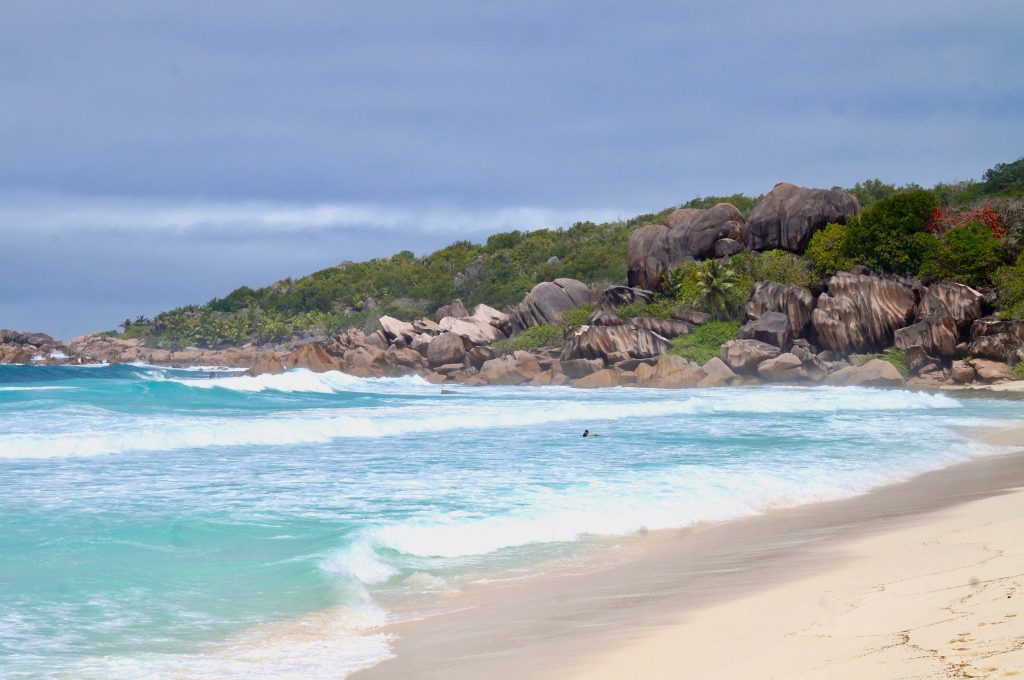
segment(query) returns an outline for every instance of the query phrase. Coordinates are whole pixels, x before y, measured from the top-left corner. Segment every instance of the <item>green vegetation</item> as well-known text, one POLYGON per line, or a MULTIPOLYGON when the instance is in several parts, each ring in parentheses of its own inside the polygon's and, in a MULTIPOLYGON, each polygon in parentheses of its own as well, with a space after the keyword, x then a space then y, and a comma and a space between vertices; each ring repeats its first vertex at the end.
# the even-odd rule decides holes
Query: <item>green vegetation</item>
POLYGON ((1021 253, 1013 264, 998 268, 993 278, 998 293, 997 306, 1001 317, 1011 319, 1024 319, 1024 253, 1021 253))
POLYGON ((712 314, 718 320, 734 319, 739 317, 753 286, 754 280, 749 274, 739 274, 729 267, 716 260, 688 263, 670 272, 665 285, 666 291, 674 297, 677 305, 682 305, 712 314))
POLYGON ((755 281, 772 281, 787 285, 810 286, 817 278, 813 270, 813 264, 807 258, 782 250, 771 250, 759 253, 746 251, 734 255, 729 261, 729 267, 738 273, 748 275, 755 281))
POLYGON ((501 353, 509 353, 520 350, 534 350, 546 347, 556 347, 562 344, 566 329, 571 326, 584 324, 596 308, 592 305, 583 305, 562 314, 564 324, 547 324, 529 328, 512 338, 495 342, 489 346, 501 353))
POLYGON ((909 378, 911 373, 903 350, 894 347, 887 350, 882 354, 875 354, 867 355, 867 359, 880 359, 892 364, 901 374, 905 378, 909 378))
MULTIPOLYGON (((294 280, 289 278, 261 288, 241 287, 205 305, 188 305, 147 318, 125 319, 122 337, 145 339, 147 345, 174 348, 192 345, 207 347, 284 341, 296 337, 327 337, 348 328, 374 329, 378 317, 385 314, 407 320, 424 316, 458 296, 470 307, 481 302, 500 308, 518 302, 537 283, 564 276, 592 282, 622 283, 627 271, 627 241, 632 230, 650 223, 662 222, 676 207, 626 220, 599 224, 580 222, 568 228, 496 233, 481 245, 462 240, 421 258, 408 251, 359 263, 343 263, 294 280)), ((645 314, 667 317, 672 306, 685 305, 724 317, 739 315, 755 279, 807 286, 815 279, 860 263, 880 272, 927 275, 984 285, 990 282, 1010 296, 999 303, 1003 314, 1024 317, 1024 293, 1018 295, 1011 278, 1024 272, 1020 264, 998 266, 1024 250, 1024 158, 990 168, 981 180, 936 185, 930 192, 910 183, 901 187, 874 179, 845 188, 862 202, 863 214, 847 226, 831 225, 812 237, 805 258, 779 251, 739 254, 717 272, 703 271, 704 264, 686 264, 673 274, 674 293, 647 305, 637 304, 618 310, 625 318, 645 314), (975 227, 966 226, 977 214, 1006 249, 1004 254, 975 227), (942 228, 936 229, 934 209, 942 205, 942 228)), ((707 208, 728 201, 748 216, 762 196, 736 195, 696 197, 681 207, 707 208)))
POLYGON ((642 301, 637 301, 616 308, 615 311, 620 317, 627 320, 640 316, 649 316, 667 319, 670 318, 670 313, 672 309, 679 307, 681 303, 675 298, 670 296, 656 295, 649 304, 642 301))
POLYGON ((989 285, 998 267, 1007 261, 1007 250, 1001 240, 995 236, 990 228, 980 221, 971 221, 960 227, 955 227, 939 240, 938 246, 922 265, 920 272, 922 276, 941 281, 954 281, 976 287, 989 285))
POLYGON ((509 353, 520 350, 530 351, 546 347, 560 346, 563 341, 566 326, 546 324, 529 328, 513 338, 499 341, 491 344, 492 348, 501 353, 509 353))
POLYGON ((815 233, 811 238, 804 255, 812 263, 816 275, 820 277, 831 277, 840 271, 848 271, 855 263, 844 254, 848 226, 834 223, 828 225, 823 229, 815 233))
POLYGON ((747 218, 753 209, 760 200, 764 198, 763 194, 756 196, 750 196, 740 193, 727 196, 717 196, 697 197, 685 203, 679 207, 686 208, 694 208, 705 209, 713 207, 720 203, 731 203, 747 218))
POLYGON ((875 271, 907 275, 916 273, 925 259, 929 257, 936 246, 936 239, 926 231, 932 212, 939 206, 934 193, 924 190, 898 192, 878 201, 863 211, 861 218, 849 221, 843 254, 854 262, 865 265, 875 271))
POLYGON ((719 356, 720 346, 724 343, 734 339, 738 336, 740 325, 739 321, 712 321, 705 324, 694 327, 688 335, 679 336, 672 341, 672 347, 669 353, 679 355, 702 365, 714 357, 719 356))

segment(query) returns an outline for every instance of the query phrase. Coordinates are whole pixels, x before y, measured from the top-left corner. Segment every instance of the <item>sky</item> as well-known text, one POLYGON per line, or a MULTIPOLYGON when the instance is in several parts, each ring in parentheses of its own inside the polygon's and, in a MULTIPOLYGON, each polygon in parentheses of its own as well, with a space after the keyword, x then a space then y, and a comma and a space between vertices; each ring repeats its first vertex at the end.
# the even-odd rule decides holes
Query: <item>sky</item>
POLYGON ((777 181, 828 187, 870 178, 924 184, 980 177, 986 168, 1024 156, 1024 4, 1018 0, 756 1, 418 2, 261 1, 171 2, 3 0, 0 17, 0 326, 70 336, 116 327, 123 319, 222 296, 241 284, 260 286, 336 264, 410 250, 422 255, 457 239, 481 240, 494 231, 566 226, 580 219, 606 220, 660 210, 699 195, 767 192, 777 181))

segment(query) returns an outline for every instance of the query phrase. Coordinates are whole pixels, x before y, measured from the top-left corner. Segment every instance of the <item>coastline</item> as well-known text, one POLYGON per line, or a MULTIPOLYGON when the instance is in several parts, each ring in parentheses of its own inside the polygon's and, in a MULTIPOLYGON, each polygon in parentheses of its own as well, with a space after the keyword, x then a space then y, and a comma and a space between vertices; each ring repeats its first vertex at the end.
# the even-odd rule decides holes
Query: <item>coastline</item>
MULTIPOLYGON (((635 541, 642 549, 636 557, 575 575, 547 575, 466 595, 465 606, 456 611, 382 629, 395 635, 393 659, 350 676, 358 680, 381 678, 593 678, 728 677, 898 677, 926 677, 946 662, 985 673, 986 665, 970 666, 972 655, 998 651, 1000 646, 1017 649, 1000 660, 1004 668, 1023 668, 1024 616, 996 621, 986 607, 979 611, 987 619, 953 632, 949 659, 915 654, 904 632, 932 623, 933 614, 955 628, 947 600, 969 597, 973 592, 992 594, 1012 576, 1024 583, 1024 551, 1007 538, 1023 533, 1024 451, 976 458, 853 498, 777 510, 764 515, 691 529, 653 532, 635 541), (818 623, 822 611, 855 611, 862 600, 870 601, 859 620, 864 629, 795 638, 794 634, 818 623), (911 608, 899 589, 937 581, 932 598, 917 598, 911 608), (902 666, 911 656, 923 670, 915 676, 902 666), (847 659, 842 676, 828 674, 829 665, 847 659), (895 622, 897 610, 917 617, 909 624, 895 622), (986 623, 998 639, 978 635, 986 623), (952 538, 958 531, 969 545, 962 546, 952 538), (800 667, 784 666, 795 658, 800 667), (996 557, 985 544, 995 544, 996 557)), ((1024 430, 1012 429, 985 438, 989 444, 1024 445, 1024 430)))

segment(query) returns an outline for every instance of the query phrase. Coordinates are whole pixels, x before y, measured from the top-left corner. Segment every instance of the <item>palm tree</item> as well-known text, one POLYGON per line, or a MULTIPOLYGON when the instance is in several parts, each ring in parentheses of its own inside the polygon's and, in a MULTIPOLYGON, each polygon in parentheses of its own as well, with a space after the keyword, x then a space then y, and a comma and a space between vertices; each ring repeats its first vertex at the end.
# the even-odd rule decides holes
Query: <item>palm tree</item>
POLYGON ((698 290, 710 312, 719 320, 727 319, 734 311, 730 293, 738 281, 738 277, 736 273, 722 264, 718 260, 710 259, 696 266, 694 274, 698 290))

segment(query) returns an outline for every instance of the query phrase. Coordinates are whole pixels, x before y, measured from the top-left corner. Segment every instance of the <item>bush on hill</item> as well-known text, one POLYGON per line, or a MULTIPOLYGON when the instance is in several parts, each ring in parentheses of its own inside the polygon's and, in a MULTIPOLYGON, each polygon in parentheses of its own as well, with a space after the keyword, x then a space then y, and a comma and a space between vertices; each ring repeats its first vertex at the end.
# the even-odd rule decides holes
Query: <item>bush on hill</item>
POLYGON ((852 260, 844 254, 848 230, 847 225, 832 223, 815 233, 811 238, 804 256, 809 259, 817 276, 822 278, 832 276, 841 271, 848 271, 853 265, 852 260))
POLYGON ((739 333, 740 325, 739 321, 712 321, 693 328, 689 334, 677 337, 672 342, 672 348, 669 353, 679 355, 703 365, 712 358, 719 355, 721 345, 736 338, 739 333))
POLYGON ((876 202, 864 210, 859 219, 852 220, 848 223, 843 255, 855 263, 864 265, 876 271, 907 275, 917 273, 923 261, 929 257, 936 247, 936 240, 926 229, 933 211, 938 205, 935 195, 927 190, 900 191, 876 202))

